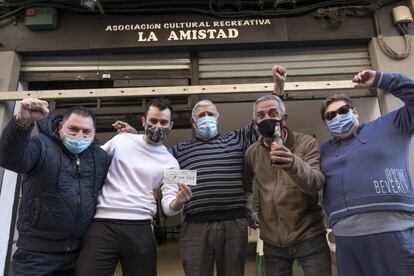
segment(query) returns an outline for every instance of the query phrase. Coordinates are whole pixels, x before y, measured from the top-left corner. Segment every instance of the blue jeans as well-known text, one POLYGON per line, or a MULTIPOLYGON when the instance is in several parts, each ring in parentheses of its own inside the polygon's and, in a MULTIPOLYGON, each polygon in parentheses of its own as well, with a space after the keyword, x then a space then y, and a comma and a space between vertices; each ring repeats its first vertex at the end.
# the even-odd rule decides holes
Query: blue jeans
POLYGON ((382 233, 369 235, 351 237, 335 236, 338 276, 373 276, 403 276, 414 275, 414 228, 403 231, 382 233))
POLYGON ((265 276, 293 276, 293 271, 292 267, 295 259, 297 260, 306 276, 331 276, 331 260, 330 251, 324 234, 316 237, 300 242, 295 245, 287 247, 277 247, 265 242, 264 243, 265 276))
POLYGON ((76 262, 80 251, 69 252, 65 253, 54 253, 36 252, 23 249, 18 249, 15 253, 13 259, 13 275, 16 276, 73 276, 75 272, 75 268, 76 262))

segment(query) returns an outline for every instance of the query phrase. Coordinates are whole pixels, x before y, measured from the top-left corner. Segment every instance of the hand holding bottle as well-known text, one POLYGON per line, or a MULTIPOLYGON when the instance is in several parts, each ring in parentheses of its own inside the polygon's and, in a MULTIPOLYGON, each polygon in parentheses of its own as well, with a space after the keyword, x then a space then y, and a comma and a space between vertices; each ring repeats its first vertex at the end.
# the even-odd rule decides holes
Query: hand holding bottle
POLYGON ((294 156, 290 149, 283 145, 284 144, 279 144, 275 142, 274 141, 271 145, 270 156, 272 162, 272 166, 279 168, 286 169, 290 168, 293 164, 294 160, 294 156))

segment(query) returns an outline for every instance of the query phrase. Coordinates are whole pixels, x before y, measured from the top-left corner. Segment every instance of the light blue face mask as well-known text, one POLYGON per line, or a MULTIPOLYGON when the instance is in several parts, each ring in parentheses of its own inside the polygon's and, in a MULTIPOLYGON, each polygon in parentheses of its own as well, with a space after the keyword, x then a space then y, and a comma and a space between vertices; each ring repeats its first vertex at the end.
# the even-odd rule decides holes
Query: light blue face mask
POLYGON ((82 152, 89 147, 93 140, 93 138, 87 138, 77 137, 65 135, 64 138, 63 143, 68 150, 74 154, 78 154, 82 152))
POLYGON ((210 139, 217 135, 218 131, 217 130, 217 120, 215 117, 209 116, 204 116, 206 117, 199 118, 196 123, 196 129, 197 135, 199 138, 206 139, 210 139))
POLYGON ((344 135, 349 134, 354 131, 359 124, 358 120, 355 117, 352 112, 352 111, 349 112, 345 114, 339 115, 338 115, 333 119, 327 122, 327 125, 330 132, 334 135, 344 135))

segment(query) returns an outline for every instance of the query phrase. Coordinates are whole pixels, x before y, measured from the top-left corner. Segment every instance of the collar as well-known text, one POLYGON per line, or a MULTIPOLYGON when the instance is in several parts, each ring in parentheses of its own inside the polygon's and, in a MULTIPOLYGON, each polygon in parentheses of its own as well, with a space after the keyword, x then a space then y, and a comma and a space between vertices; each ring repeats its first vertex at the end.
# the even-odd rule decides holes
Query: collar
POLYGON ((352 140, 357 139, 360 143, 365 144, 367 143, 367 139, 364 137, 362 137, 360 133, 362 129, 366 126, 366 122, 363 122, 362 124, 358 126, 357 130, 354 132, 352 136, 345 140, 342 140, 338 138, 334 137, 330 140, 330 144, 333 145, 339 145, 343 143, 346 143, 352 140))
POLYGON ((219 137, 220 135, 220 133, 218 133, 213 137, 212 138, 205 140, 207 139, 203 139, 196 136, 195 139, 196 140, 202 142, 208 142, 213 140, 219 137))
MULTIPOLYGON (((282 136, 284 144, 284 145, 290 149, 292 148, 295 143, 295 137, 293 131, 292 131, 287 127, 283 127, 282 132, 283 130, 282 136)), ((265 147, 269 149, 270 145, 267 145, 264 140, 265 140, 263 136, 260 136, 259 139, 260 144, 265 147)))

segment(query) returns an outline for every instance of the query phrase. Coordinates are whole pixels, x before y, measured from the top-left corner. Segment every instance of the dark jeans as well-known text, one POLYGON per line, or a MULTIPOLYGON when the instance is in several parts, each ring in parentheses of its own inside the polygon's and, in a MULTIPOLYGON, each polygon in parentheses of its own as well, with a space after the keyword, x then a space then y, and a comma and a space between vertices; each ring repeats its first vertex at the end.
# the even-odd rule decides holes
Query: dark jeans
POLYGON ((216 263, 217 271, 217 276, 244 276, 245 261, 247 248, 247 219, 241 218, 232 220, 204 223, 193 223, 183 222, 180 233, 180 248, 184 271, 186 276, 212 276, 214 272, 214 262, 216 263))
POLYGON ((414 228, 403 231, 382 233, 360 236, 351 237, 335 236, 337 264, 338 276, 369 276, 373 275, 378 276, 403 276, 414 275, 414 228))
POLYGON ((156 244, 150 221, 105 220, 96 220, 91 225, 85 237, 76 268, 76 276, 112 276, 119 260, 122 268, 123 276, 151 276, 156 275, 156 244))
POLYGON ((295 259, 297 260, 306 276, 331 276, 331 262, 330 251, 324 234, 308 240, 303 241, 295 245, 284 248, 276 247, 265 242, 264 243, 265 276, 292 276, 293 274, 292 266, 295 259))
POLYGON ((75 272, 75 267, 76 261, 78 257, 79 251, 70 252, 64 253, 52 253, 36 252, 23 249, 18 249, 15 253, 13 259, 13 275, 16 276, 73 276, 75 272))

